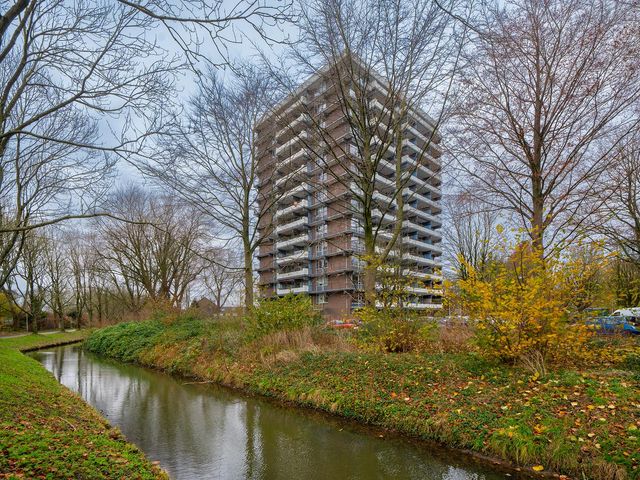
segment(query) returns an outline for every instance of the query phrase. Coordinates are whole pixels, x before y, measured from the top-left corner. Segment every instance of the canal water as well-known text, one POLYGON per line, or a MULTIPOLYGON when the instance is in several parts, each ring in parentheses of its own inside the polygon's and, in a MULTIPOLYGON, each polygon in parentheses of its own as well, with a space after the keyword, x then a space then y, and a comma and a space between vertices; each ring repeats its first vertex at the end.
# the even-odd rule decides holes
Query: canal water
POLYGON ((460 454, 403 438, 386 436, 382 437, 371 429, 315 412, 278 405, 264 399, 246 396, 231 390, 209 385, 196 384, 155 371, 102 358, 84 351, 77 344, 30 353, 63 384, 79 394, 115 425, 152 460, 158 461, 173 479, 286 479, 395 479, 486 480, 517 477, 493 470, 460 454))

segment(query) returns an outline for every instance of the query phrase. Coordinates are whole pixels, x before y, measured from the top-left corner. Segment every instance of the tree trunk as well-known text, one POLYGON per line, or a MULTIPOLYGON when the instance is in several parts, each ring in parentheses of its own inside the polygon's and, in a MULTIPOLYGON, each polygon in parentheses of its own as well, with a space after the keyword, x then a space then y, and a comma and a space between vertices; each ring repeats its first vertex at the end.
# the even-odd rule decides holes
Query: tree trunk
POLYGON ((544 222, 544 200, 542 190, 542 182, 539 175, 534 172, 532 180, 532 204, 531 233, 532 248, 541 255, 544 255, 544 231, 545 227, 544 222))
POLYGON ((364 223, 364 232, 365 266, 363 282, 365 305, 369 307, 375 307, 376 301, 376 279, 378 267, 375 249, 375 240, 373 232, 373 227, 371 217, 370 207, 368 212, 363 213, 364 223))
POLYGON ((252 309, 254 305, 253 278, 253 261, 251 251, 246 245, 244 251, 244 270, 245 292, 245 311, 248 312, 252 309))

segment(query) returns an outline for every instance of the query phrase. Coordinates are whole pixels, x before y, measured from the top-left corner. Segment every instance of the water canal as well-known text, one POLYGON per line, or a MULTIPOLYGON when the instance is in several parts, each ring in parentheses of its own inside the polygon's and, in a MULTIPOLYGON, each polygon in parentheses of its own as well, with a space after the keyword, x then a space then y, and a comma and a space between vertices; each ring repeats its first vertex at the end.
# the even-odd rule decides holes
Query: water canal
POLYGON ((421 442, 385 435, 383 439, 371 429, 312 411, 287 407, 217 386, 196 384, 155 371, 102 358, 84 351, 78 344, 31 352, 62 384, 78 393, 115 425, 152 460, 158 461, 173 479, 304 479, 395 479, 488 480, 517 477, 490 468, 466 456, 421 442))

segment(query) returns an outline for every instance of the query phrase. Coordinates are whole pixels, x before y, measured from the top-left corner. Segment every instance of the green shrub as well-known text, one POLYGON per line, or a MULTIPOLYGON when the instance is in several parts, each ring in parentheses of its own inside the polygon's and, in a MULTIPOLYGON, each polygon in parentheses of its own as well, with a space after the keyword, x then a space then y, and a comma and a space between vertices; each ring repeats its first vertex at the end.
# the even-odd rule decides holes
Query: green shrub
POLYGON ((204 335, 210 323, 202 320, 191 314, 186 314, 174 318, 160 317, 141 322, 126 322, 95 331, 85 340, 85 348, 91 352, 108 356, 127 362, 135 362, 139 360, 139 355, 146 350, 160 344, 173 344, 204 335))
POLYGON ((421 319, 414 313, 401 308, 390 307, 380 309, 373 307, 365 307, 357 312, 357 316, 362 322, 362 327, 358 330, 357 339, 358 343, 366 349, 393 353, 399 353, 420 350, 435 339, 435 335, 437 331, 437 324, 432 319, 421 319))
POLYGON ((101 329, 94 332, 88 337, 84 344, 85 348, 91 352, 111 357, 126 362, 134 362, 138 360, 138 355, 144 350, 155 345, 166 328, 166 325, 157 320, 152 320, 143 322, 131 322, 123 323, 101 329))
POLYGON ((247 320, 249 335, 254 338, 260 337, 273 332, 282 331, 290 331, 299 329, 308 326, 318 325, 321 321, 321 316, 313 307, 310 297, 305 295, 294 295, 290 294, 283 297, 262 299, 258 307, 252 311, 247 320))

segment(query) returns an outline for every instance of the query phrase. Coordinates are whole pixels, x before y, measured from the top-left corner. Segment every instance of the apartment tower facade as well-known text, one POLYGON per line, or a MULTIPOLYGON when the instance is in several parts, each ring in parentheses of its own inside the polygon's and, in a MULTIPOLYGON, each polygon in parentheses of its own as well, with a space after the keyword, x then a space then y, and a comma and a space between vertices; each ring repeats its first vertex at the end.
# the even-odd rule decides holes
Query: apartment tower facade
MULTIPOLYGON (((327 319, 347 319, 354 310, 364 304, 362 222, 353 193, 357 186, 341 179, 348 178, 350 168, 343 163, 318 160, 331 158, 322 148, 339 148, 341 152, 358 153, 337 96, 345 89, 336 87, 330 71, 325 70, 308 79, 298 90, 275 107, 257 126, 258 189, 262 202, 272 202, 270 210, 259 226, 262 242, 258 254, 259 291, 261 296, 308 294, 327 319), (331 146, 318 147, 313 137, 331 135, 331 146)), ((405 307, 430 313, 442 307, 441 272, 441 190, 439 137, 433 133, 434 123, 423 111, 412 109, 405 127, 402 145, 402 168, 410 174, 402 189, 404 201, 402 229, 397 241, 402 247, 401 260, 402 272, 409 280, 405 307)), ((376 170, 374 199, 382 205, 394 204, 389 195, 398 190, 395 181, 396 163, 395 148, 390 148, 376 170)), ((379 238, 383 246, 395 224, 393 211, 375 208, 372 217, 380 228, 379 238)), ((384 94, 384 80, 372 82, 373 88, 384 94)))

